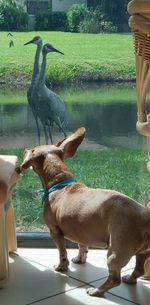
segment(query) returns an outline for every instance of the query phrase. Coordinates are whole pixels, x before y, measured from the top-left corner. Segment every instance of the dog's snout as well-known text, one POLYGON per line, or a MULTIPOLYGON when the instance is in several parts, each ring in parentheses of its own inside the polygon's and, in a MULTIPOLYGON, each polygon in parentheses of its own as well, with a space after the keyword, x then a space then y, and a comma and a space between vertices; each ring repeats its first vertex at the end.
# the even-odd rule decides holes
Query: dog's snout
POLYGON ((27 159, 31 158, 34 154, 34 149, 26 149, 24 153, 24 160, 27 159))
POLYGON ((23 154, 24 159, 27 153, 28 153, 28 149, 25 149, 24 153, 23 154))
POLYGON ((22 170, 21 166, 17 166, 15 169, 15 170, 17 174, 21 174, 22 170))

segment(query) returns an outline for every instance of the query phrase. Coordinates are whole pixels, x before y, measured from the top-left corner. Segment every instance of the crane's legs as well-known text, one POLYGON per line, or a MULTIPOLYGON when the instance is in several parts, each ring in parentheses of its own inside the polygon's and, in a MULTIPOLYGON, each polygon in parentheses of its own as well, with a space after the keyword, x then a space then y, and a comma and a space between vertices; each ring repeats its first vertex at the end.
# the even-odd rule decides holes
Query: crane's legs
POLYGON ((51 132, 51 128, 49 124, 48 123, 48 127, 49 137, 51 141, 51 144, 53 144, 52 133, 51 132))
POLYGON ((31 107, 28 103, 27 108, 27 126, 30 126, 30 114, 32 111, 31 107))
MULTIPOLYGON (((49 137, 52 145, 53 143, 53 142, 51 130, 50 122, 46 122, 46 124, 41 121, 43 128, 44 132, 45 140, 46 145, 48 145, 48 139, 49 137), (47 129, 48 127, 48 131, 47 129)), ((34 118, 36 123, 36 127, 38 139, 38 143, 40 146, 40 131, 38 119, 37 115, 33 112, 34 118)), ((66 138, 67 136, 67 135, 65 131, 64 131, 60 120, 59 117, 55 117, 55 120, 54 121, 59 128, 63 133, 66 138)))
POLYGON ((35 120, 36 124, 36 128, 38 137, 39 146, 40 144, 40 131, 39 126, 38 119, 35 120))
POLYGON ((36 126, 38 139, 38 143, 40 146, 40 131, 39 126, 38 119, 39 118, 35 117, 36 126))
POLYGON ((39 126, 38 117, 36 113, 36 110, 33 108, 31 108, 33 115, 35 120, 37 133, 38 139, 38 143, 40 146, 40 130, 39 126))
POLYGON ((48 145, 48 136, 47 132, 46 125, 43 124, 43 126, 45 138, 46 145, 48 145))
POLYGON ((55 122, 59 128, 63 133, 66 138, 67 136, 67 135, 65 131, 63 130, 61 122, 59 118, 60 117, 55 117, 55 122))

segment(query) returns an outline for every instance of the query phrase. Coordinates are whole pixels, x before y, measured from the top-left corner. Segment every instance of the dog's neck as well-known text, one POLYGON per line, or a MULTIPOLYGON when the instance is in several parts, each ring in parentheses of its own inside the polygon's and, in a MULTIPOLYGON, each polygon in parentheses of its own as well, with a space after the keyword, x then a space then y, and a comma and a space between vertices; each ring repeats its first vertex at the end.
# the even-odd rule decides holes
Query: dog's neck
POLYGON ((35 172, 37 173, 41 181, 44 188, 45 189, 47 189, 58 183, 59 183, 62 181, 73 177, 73 175, 70 170, 66 165, 61 159, 54 155, 54 156, 51 160, 45 159, 41 167, 39 164, 38 168, 36 168, 35 172))

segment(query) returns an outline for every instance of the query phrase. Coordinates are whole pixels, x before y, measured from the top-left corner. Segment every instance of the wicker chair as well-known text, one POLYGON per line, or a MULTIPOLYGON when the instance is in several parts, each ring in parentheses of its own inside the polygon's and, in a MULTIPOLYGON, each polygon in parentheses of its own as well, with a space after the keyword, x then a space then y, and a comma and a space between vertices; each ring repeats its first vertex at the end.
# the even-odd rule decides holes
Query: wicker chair
POLYGON ((15 221, 14 216, 13 207, 9 201, 9 198, 15 186, 17 181, 20 177, 20 175, 15 171, 15 167, 17 159, 17 157, 15 156, 8 156, 0 155, 0 287, 3 287, 6 283, 8 279, 9 275, 9 262, 8 260, 10 251, 11 252, 15 252, 17 249, 16 233, 15 226, 15 221))
MULTIPOLYGON (((132 0, 128 5, 128 11, 131 16, 129 20, 129 24, 132 30, 133 35, 134 39, 135 59, 136 67, 136 78, 137 100, 137 120, 136 127, 138 132, 143 135, 147 137, 148 149, 148 159, 147 168, 150 173, 150 114, 147 114, 146 105, 146 97, 148 89, 150 78, 150 0, 132 0)), ((150 279, 150 259, 147 259, 144 268, 145 272, 144 277, 150 279)))
POLYGON ((150 172, 150 114, 147 114, 146 107, 146 97, 150 79, 150 0, 134 0, 128 3, 128 11, 131 16, 129 20, 129 24, 132 30, 134 39, 135 56, 136 68, 136 77, 137 99, 137 122, 136 127, 138 132, 143 135, 147 136, 148 142, 148 169, 150 172))

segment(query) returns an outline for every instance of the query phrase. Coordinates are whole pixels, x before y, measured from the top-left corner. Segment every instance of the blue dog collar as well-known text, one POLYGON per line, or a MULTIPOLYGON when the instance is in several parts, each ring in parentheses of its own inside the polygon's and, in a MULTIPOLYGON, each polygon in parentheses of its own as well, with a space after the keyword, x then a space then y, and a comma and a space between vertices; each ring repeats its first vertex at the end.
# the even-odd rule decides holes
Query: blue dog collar
POLYGON ((42 205, 45 200, 48 194, 52 193, 53 191, 58 190, 58 189, 73 183, 77 181, 73 178, 69 178, 69 179, 64 180, 54 185, 48 189, 42 189, 38 190, 38 192, 43 193, 42 203, 42 205))

